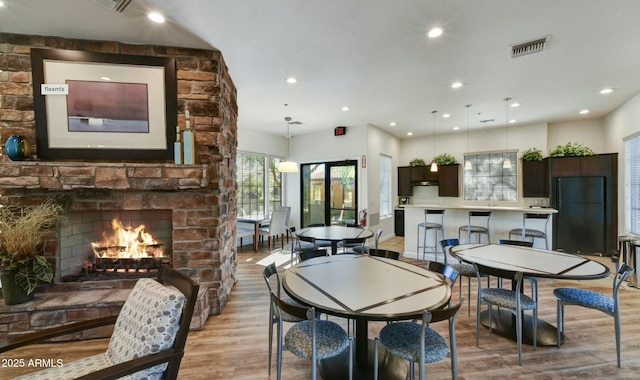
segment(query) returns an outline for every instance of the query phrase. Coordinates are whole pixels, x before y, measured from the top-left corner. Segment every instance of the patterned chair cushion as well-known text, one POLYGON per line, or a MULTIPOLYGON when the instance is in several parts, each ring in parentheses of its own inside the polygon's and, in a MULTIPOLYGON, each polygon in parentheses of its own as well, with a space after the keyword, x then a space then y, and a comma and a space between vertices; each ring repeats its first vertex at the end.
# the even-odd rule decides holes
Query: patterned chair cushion
MULTIPOLYGON (((175 289, 167 287, 152 279, 140 279, 128 297, 118 317, 106 354, 111 361, 117 363, 156 353, 172 347, 178 328, 185 298, 183 294, 175 289)), ((135 374, 139 379, 152 379, 161 376, 167 365, 166 363, 141 371, 135 374)))
MULTIPOLYGON (((316 320, 316 351, 317 359, 320 360, 338 355, 349 345, 349 339, 345 330, 335 322, 323 320, 316 320)), ((285 347, 296 356, 306 359, 311 359, 312 355, 312 332, 311 321, 306 320, 293 325, 287 332, 285 338, 285 347)))
MULTIPOLYGON (((410 322, 398 322, 386 325, 380 332, 379 337, 381 343, 393 354, 403 359, 415 362, 419 362, 420 358, 420 345, 419 341, 421 324, 410 322)), ((425 334, 425 363, 434 363, 443 359, 448 355, 449 351, 446 341, 439 333, 427 327, 425 334)))
POLYGON ((475 268, 472 264, 464 263, 461 263, 457 264, 449 264, 449 266, 457 270, 459 274, 459 275, 469 277, 476 277, 476 272, 475 268))
MULTIPOLYGON (((515 291, 501 288, 485 288, 480 290, 480 298, 485 301, 495 305, 511 309, 515 309, 516 305, 515 291)), ((536 302, 531 298, 524 294, 520 294, 520 305, 523 310, 531 310, 536 308, 536 302)))
MULTIPOLYGON (((543 238, 546 236, 545 233, 539 230, 531 229, 526 229, 526 236, 531 237, 539 238, 543 238)), ((522 229, 514 229, 510 231, 510 234, 521 235, 522 235, 522 229)))
POLYGON ((614 299, 611 297, 592 290, 572 288, 556 288, 553 292, 554 296, 563 302, 599 310, 611 315, 614 313, 614 299))

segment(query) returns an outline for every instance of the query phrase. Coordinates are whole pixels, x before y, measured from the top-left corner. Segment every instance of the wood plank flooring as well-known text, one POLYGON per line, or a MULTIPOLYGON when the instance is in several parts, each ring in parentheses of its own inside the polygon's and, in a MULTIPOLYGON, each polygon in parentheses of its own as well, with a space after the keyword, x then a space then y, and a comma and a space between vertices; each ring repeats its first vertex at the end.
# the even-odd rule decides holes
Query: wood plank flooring
MULTIPOLYGON (((523 346, 523 367, 517 366, 517 344, 481 328, 480 347, 475 346, 475 283, 472 283, 471 313, 468 317, 466 301, 457 320, 457 338, 459 373, 460 379, 627 379, 640 378, 640 290, 625 286, 621 291, 622 313, 622 368, 616 367, 613 319, 601 312, 575 307, 566 307, 566 343, 559 349, 555 347, 539 347, 535 352, 531 346, 523 346)), ((275 354, 273 360, 272 377, 268 376, 268 298, 263 278, 261 260, 268 264, 272 260, 267 252, 249 253, 250 247, 239 253, 239 279, 222 314, 210 317, 203 330, 190 332, 186 352, 179 374, 179 379, 275 379, 275 354)), ((73 360, 103 351, 108 343, 106 339, 67 343, 45 344, 21 349, 2 355, 2 359, 15 358, 29 359, 33 358, 73 360)), ((611 293, 611 280, 571 282, 540 280, 540 317, 554 325, 556 317, 556 303, 552 293, 554 287, 567 286, 586 287, 606 293, 611 293)), ((310 363, 286 352, 283 361, 283 379, 311 379, 310 363)), ((450 361, 447 359, 439 363, 427 365, 427 377, 431 379, 451 379, 450 361)), ((0 368, 0 379, 6 379, 35 370, 35 368, 0 368)), ((402 251, 403 241, 400 237, 381 242, 381 247, 402 251)), ((447 337, 447 323, 439 323, 431 326, 447 337)), ((370 323, 370 336, 376 336, 383 323, 370 323)), ((346 328, 346 322, 337 318, 332 319, 346 328)), ((460 297, 456 285, 454 299, 460 297)), ((464 280, 463 292, 467 291, 464 280)))

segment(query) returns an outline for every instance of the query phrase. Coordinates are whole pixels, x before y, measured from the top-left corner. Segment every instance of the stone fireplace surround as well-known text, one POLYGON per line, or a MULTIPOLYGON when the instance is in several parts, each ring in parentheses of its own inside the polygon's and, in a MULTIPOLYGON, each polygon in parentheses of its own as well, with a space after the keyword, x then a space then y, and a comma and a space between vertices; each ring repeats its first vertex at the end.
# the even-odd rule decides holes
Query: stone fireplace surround
MULTIPOLYGON (((235 187, 235 173, 237 104, 235 88, 219 51, 144 45, 131 45, 109 41, 74 40, 56 37, 34 36, 0 33, 0 94, 0 138, 4 141, 12 134, 24 135, 32 144, 36 155, 33 161, 13 162, 0 156, 0 203, 6 205, 25 205, 38 203, 49 197, 61 202, 69 213, 88 211, 112 212, 124 210, 171 210, 171 246, 173 267, 187 274, 200 284, 200 293, 191 328, 200 329, 209 316, 218 314, 223 310, 237 277, 235 187), (31 47, 65 49, 109 53, 175 57, 178 94, 178 121, 184 128, 184 109, 189 108, 196 142, 196 165, 177 165, 165 162, 92 162, 88 160, 51 162, 38 161, 35 143, 34 114, 29 51, 31 47)), ((0 332, 14 334, 61 323, 117 313, 128 291, 122 289, 130 286, 124 281, 109 290, 95 290, 95 302, 78 305, 73 295, 78 290, 59 283, 39 289, 35 300, 22 305, 0 306, 0 332), (50 308, 46 300, 58 289, 62 299, 70 304, 68 310, 50 308)), ((47 236, 46 252, 49 260, 55 263, 59 247, 56 231, 47 236)))

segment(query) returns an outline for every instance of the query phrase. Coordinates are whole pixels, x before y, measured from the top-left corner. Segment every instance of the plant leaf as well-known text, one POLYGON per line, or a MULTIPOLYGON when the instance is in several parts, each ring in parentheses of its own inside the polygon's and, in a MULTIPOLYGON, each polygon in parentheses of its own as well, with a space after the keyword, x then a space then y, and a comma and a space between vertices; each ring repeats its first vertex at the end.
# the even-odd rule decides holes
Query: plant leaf
POLYGON ((37 279, 35 274, 31 271, 27 269, 23 269, 16 273, 15 278, 16 283, 30 295, 36 288, 37 284, 37 279))

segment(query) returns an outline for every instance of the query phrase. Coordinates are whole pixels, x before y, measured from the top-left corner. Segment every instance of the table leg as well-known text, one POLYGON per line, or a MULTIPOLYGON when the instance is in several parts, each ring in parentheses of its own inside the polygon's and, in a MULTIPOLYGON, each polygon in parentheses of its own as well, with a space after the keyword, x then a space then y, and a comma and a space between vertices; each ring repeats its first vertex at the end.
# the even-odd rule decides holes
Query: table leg
POLYGON ((331 253, 332 255, 336 255, 337 254, 338 244, 340 242, 332 240, 331 243, 331 253))
MULTIPOLYGON (((356 319, 356 335, 354 341, 354 368, 353 379, 373 379, 375 342, 368 339, 368 323, 366 319, 356 319)), ((391 354, 379 343, 379 379, 384 380, 405 380, 408 373, 407 362, 391 354)), ((324 379, 348 379, 348 349, 338 356, 320 361, 320 373, 324 379)))
MULTIPOLYGON (((494 308, 491 315, 493 320, 492 331, 503 337, 517 342, 515 316, 511 311, 505 310, 497 310, 494 308)), ((536 342, 537 346, 557 346, 557 328, 543 320, 537 319, 537 331, 536 342)), ((533 316, 524 313, 522 321, 523 324, 522 329, 523 344, 533 345, 533 316)), ((489 328, 489 319, 488 310, 481 312, 480 319, 482 325, 489 328)), ((565 339, 561 334, 561 345, 565 339)))
POLYGON ((253 248, 255 253, 259 252, 258 251, 258 247, 259 231, 259 223, 255 223, 254 225, 254 229, 253 248))

